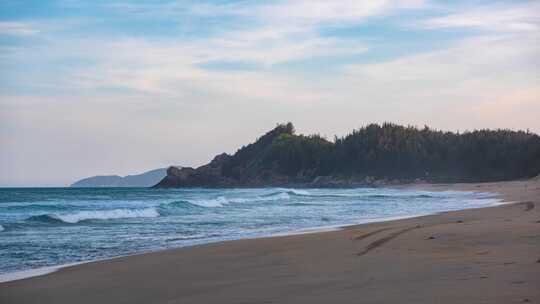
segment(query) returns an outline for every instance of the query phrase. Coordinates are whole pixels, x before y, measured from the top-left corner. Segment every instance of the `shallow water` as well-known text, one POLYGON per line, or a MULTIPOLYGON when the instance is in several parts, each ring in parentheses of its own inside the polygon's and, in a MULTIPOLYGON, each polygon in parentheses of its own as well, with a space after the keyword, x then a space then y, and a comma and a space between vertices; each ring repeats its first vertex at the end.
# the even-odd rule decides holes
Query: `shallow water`
POLYGON ((455 210, 488 206, 500 203, 493 194, 477 192, 436 192, 374 188, 344 189, 291 189, 275 188, 253 189, 163 189, 127 188, 0 188, 0 274, 23 270, 112 257, 141 252, 226 240, 288 233, 310 228, 336 226, 455 210))

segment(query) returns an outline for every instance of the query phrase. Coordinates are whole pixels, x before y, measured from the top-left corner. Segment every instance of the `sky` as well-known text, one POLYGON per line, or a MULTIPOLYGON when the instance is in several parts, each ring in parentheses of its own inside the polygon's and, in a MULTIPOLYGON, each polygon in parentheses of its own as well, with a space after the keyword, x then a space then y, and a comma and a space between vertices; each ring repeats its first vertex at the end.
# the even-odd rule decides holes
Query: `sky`
POLYGON ((65 186, 80 178, 101 174, 131 174, 170 165, 200 166, 220 152, 232 153, 282 122, 292 121, 300 134, 318 133, 331 139, 370 123, 390 122, 456 131, 490 128, 527 129, 540 134, 540 1, 334 0, 257 0, 157 1, 1 0, 0 5, 0 186, 65 186))

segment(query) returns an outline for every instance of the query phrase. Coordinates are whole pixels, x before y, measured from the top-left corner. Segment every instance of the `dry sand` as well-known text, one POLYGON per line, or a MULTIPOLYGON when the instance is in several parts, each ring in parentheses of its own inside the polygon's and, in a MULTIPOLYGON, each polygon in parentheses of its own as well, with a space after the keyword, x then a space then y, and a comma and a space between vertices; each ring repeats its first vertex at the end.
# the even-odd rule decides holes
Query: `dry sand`
POLYGON ((279 237, 232 241, 132 256, 69 267, 48 275, 0 284, 0 303, 540 303, 540 180, 497 183, 433 185, 414 185, 428 190, 469 190, 498 192, 503 199, 519 203, 487 208, 453 212, 410 219, 354 226, 338 231, 279 237))

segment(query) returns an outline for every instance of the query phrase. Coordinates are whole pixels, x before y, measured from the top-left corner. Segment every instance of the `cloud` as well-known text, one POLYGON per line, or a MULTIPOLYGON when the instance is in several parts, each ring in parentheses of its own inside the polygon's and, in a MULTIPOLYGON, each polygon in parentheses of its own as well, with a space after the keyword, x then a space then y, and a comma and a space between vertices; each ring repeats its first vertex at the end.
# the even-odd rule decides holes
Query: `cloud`
POLYGON ((20 22, 12 22, 0 21, 0 35, 19 36, 31 36, 39 33, 40 31, 36 29, 34 25, 30 23, 20 22))
POLYGON ((207 36, 203 34, 195 41, 183 41, 183 44, 198 49, 198 59, 212 61, 243 61, 252 62, 266 66, 296 60, 301 60, 326 56, 335 56, 364 53, 368 50, 367 44, 354 38, 338 38, 323 37, 319 32, 322 27, 335 26, 348 26, 361 23, 372 17, 392 14, 404 9, 419 9, 425 5, 424 0, 383 0, 361 1, 349 0, 335 1, 313 0, 284 0, 268 2, 228 2, 217 4, 182 1, 176 1, 161 3, 136 3, 116 2, 106 5, 119 12, 129 15, 145 16, 149 18, 166 18, 179 21, 188 18, 193 21, 198 18, 215 17, 221 19, 210 26, 219 28, 207 36), (232 25, 222 20, 228 16, 236 20, 232 25))
MULTIPOLYGON (((35 169, 46 164, 35 184, 66 183, 82 176, 106 173, 127 174, 169 164, 200 165, 221 151, 232 152, 279 122, 294 121, 300 132, 319 132, 330 137, 343 134, 365 123, 389 121, 455 130, 488 127, 528 128, 540 133, 537 117, 540 98, 538 78, 539 30, 532 5, 515 5, 463 8, 455 6, 430 7, 423 1, 350 1, 293 0, 268 2, 239 1, 232 4, 202 4, 198 1, 170 1, 138 4, 117 2, 105 6, 114 12, 98 21, 87 15, 83 21, 65 18, 16 23, 40 38, 24 43, 1 46, 2 84, 0 98, 0 138, 3 149, 0 155, 0 184, 15 180, 22 185, 35 169), (410 9, 425 13, 412 32, 401 12, 410 9), (153 23, 161 19, 168 26, 177 22, 178 28, 164 34, 142 26, 153 23), (434 47, 424 44, 434 42, 418 38, 419 33, 440 34, 442 43, 434 47), (444 39, 447 28, 476 29, 463 35, 444 39), (396 35, 424 52, 396 52, 402 45, 396 35), (349 34, 331 35, 334 29, 344 29, 349 34), (248 69, 222 67, 248 65, 248 69), (349 32, 349 28, 360 29, 360 34, 349 32), (122 25, 110 20, 121 17, 122 25)), ((71 5, 90 5, 74 1, 71 5)))
POLYGON ((192 11, 204 15, 218 15, 223 14, 241 16, 272 24, 313 26, 327 24, 357 23, 365 20, 365 18, 381 15, 403 9, 417 9, 421 8, 425 5, 425 1, 421 0, 378 0, 364 1, 346 0, 336 1, 314 0, 290 0, 286 1, 276 1, 269 3, 251 5, 241 4, 229 4, 211 5, 207 4, 194 6, 192 11))
POLYGON ((418 9, 425 6, 426 0, 371 0, 367 1, 345 0, 332 1, 318 0, 278 0, 274 1, 221 1, 216 3, 201 1, 172 1, 149 3, 138 3, 122 1, 115 1, 105 4, 106 8, 122 13, 140 16, 162 17, 181 16, 189 15, 194 16, 232 16, 250 19, 260 22, 289 24, 319 25, 331 23, 346 23, 363 21, 365 18, 389 13, 404 9, 418 9))
POLYGON ((532 32, 540 30, 540 4, 532 2, 524 5, 478 7, 468 10, 446 15, 445 16, 432 18, 419 22, 421 26, 432 29, 449 28, 468 28, 479 29, 487 31, 508 32, 523 32, 525 31, 532 32))
POLYGON ((535 67, 540 61, 537 56, 540 46, 534 43, 539 37, 537 33, 528 35, 508 36, 501 35, 476 37, 463 40, 447 49, 407 56, 381 63, 347 66, 346 71, 355 75, 372 79, 385 80, 396 82, 407 82, 412 85, 416 83, 423 85, 424 81, 431 83, 437 82, 441 85, 445 83, 450 86, 454 86, 459 82, 474 78, 488 78, 493 80, 504 78, 512 73, 525 74, 532 76, 536 74, 535 67))
POLYGON ((347 80, 342 80, 342 86, 348 96, 369 96, 371 103, 380 105, 378 112, 391 119, 402 120, 405 116, 412 121, 423 121, 437 127, 449 129, 455 128, 466 129, 488 127, 502 127, 529 128, 539 133, 540 125, 534 117, 537 112, 529 110, 540 106, 538 74, 540 46, 533 41, 538 41, 538 33, 516 35, 503 35, 475 37, 463 40, 447 49, 407 56, 381 63, 348 65, 344 70, 347 75, 347 80), (514 117, 504 117, 505 113, 513 113, 514 117))

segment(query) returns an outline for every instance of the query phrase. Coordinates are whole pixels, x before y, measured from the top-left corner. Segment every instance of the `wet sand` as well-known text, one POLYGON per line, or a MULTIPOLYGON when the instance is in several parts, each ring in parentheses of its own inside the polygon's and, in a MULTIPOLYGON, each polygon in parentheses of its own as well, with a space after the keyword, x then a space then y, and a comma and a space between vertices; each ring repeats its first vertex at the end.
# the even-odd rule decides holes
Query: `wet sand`
POLYGON ((452 303, 540 303, 540 180, 478 184, 418 185, 405 186, 431 190, 467 190, 497 192, 505 200, 517 203, 494 207, 452 212, 409 219, 352 226, 342 230, 299 235, 232 241, 138 255, 68 267, 48 275, 0 284, 0 303, 452 303))

